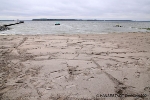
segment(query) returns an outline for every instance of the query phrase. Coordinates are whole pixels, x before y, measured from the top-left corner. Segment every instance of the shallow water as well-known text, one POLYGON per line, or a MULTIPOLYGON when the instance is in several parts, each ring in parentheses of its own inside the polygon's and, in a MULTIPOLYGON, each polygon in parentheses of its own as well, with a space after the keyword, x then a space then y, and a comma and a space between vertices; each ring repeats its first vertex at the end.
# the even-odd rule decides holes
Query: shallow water
MULTIPOLYGON (((132 32, 150 32, 150 30, 142 29, 139 28, 150 28, 150 22, 128 22, 110 21, 62 21, 58 22, 62 25, 57 26, 57 25, 55 26, 56 21, 25 21, 25 23, 12 26, 10 26, 11 30, 4 31, 0 32, 0 34, 77 34, 95 34, 93 33, 100 34, 111 33, 132 32), (113 27, 117 25, 124 26, 122 27, 113 27)), ((11 21, 9 22, 0 22, 0 25, 12 23, 16 23, 11 21)))

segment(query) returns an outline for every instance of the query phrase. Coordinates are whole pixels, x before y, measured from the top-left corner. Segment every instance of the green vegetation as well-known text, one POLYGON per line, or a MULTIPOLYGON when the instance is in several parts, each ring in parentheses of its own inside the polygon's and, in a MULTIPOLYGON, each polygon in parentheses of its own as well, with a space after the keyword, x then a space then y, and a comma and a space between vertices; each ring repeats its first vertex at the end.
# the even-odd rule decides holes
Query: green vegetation
POLYGON ((150 28, 147 28, 147 30, 150 30, 150 28))
POLYGON ((150 30, 150 28, 140 28, 138 29, 143 29, 150 30))

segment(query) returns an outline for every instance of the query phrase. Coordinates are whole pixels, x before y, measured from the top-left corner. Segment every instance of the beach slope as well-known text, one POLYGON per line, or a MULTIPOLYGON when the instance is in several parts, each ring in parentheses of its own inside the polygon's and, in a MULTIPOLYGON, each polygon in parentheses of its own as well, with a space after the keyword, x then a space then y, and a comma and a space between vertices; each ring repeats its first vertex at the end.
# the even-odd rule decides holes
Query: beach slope
POLYGON ((6 35, 0 36, 0 100, 68 100, 75 100, 79 99, 83 100, 85 99, 110 100, 150 100, 150 33, 122 33, 118 34, 116 33, 114 34, 78 34, 68 35, 64 34, 58 35, 6 35))

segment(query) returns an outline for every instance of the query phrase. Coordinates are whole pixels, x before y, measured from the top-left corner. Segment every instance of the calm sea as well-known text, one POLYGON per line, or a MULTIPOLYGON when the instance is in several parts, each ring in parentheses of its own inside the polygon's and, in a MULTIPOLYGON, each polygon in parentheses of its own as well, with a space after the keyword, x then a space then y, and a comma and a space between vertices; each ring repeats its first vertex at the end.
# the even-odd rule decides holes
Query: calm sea
MULTIPOLYGON (((131 32, 150 32, 150 30, 142 29, 140 28, 150 28, 150 22, 127 22, 121 21, 123 22, 115 21, 60 21, 58 22, 62 25, 56 26, 55 25, 56 21, 25 21, 25 23, 12 26, 10 26, 11 30, 3 31, 0 32, 0 34, 92 34, 96 33, 97 34, 114 33, 131 32), (123 26, 121 27, 113 27, 117 25, 123 26)), ((0 21, 0 25, 12 23, 16 23, 14 22, 4 22, 0 21)))

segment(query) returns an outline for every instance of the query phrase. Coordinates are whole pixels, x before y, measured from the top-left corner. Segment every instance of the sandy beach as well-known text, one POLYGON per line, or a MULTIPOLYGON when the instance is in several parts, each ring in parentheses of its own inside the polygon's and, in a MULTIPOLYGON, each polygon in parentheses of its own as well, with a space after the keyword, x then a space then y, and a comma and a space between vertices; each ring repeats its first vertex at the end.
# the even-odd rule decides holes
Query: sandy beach
POLYGON ((0 35, 0 100, 95 100, 150 100, 150 33, 123 33, 101 34, 71 34, 49 35, 0 35))

